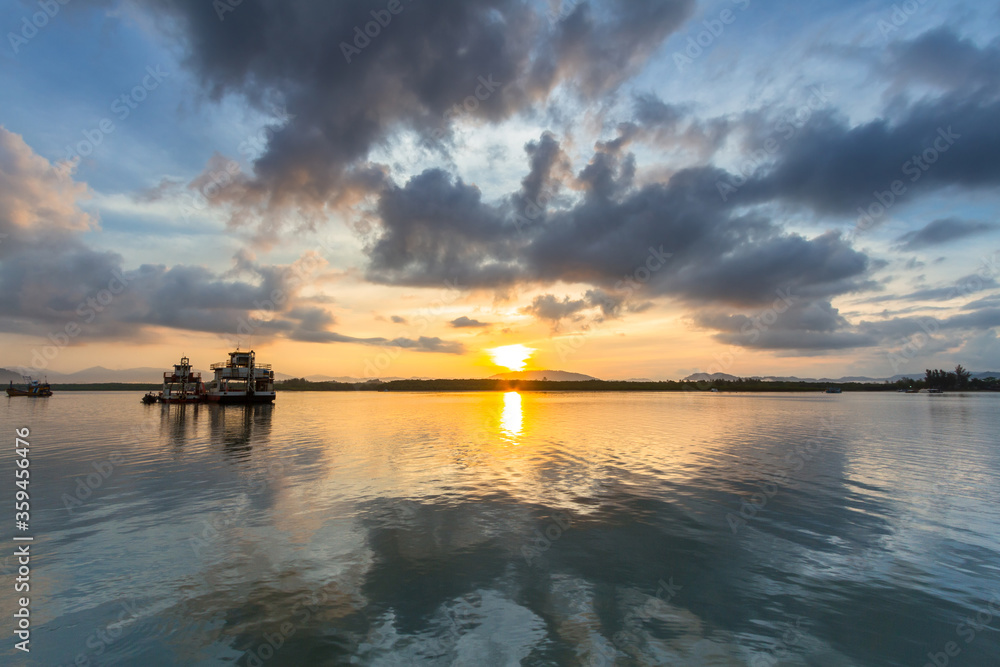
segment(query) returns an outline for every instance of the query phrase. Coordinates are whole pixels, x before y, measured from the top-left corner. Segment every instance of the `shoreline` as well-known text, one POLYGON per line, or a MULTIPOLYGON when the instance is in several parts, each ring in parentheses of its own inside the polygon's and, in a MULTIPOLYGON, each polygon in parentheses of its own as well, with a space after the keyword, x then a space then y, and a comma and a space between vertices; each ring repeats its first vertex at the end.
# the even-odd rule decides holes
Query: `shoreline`
MULTIPOLYGON (((709 393, 714 388, 720 393, 824 393, 828 387, 838 388, 845 392, 898 392, 900 385, 881 383, 841 383, 779 382, 750 381, 744 382, 708 382, 672 381, 650 382, 606 381, 601 380, 575 381, 464 379, 443 380, 395 380, 387 382, 371 381, 360 383, 285 381, 274 383, 277 392, 325 392, 348 391, 390 392, 549 391, 618 392, 695 392, 709 393)), ((159 391, 163 386, 159 384, 105 383, 87 383, 83 384, 51 384, 53 392, 66 391, 132 391, 140 392, 159 391)), ((992 393, 998 390, 967 387, 950 393, 992 393)))

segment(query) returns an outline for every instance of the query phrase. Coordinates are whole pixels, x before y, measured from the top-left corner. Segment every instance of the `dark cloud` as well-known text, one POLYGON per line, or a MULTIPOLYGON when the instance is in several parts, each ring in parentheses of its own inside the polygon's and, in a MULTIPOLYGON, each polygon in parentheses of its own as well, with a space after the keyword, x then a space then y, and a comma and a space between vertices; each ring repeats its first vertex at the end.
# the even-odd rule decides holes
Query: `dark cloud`
POLYGON ((407 324, 407 319, 401 316, 395 315, 390 317, 391 322, 398 324, 407 324))
POLYGON ((491 323, 484 322, 474 319, 469 318, 465 316, 461 316, 449 322, 450 326, 454 328, 483 328, 491 326, 491 323))
POLYGON ((597 288, 586 291, 580 300, 564 296, 561 300, 551 293, 535 297, 530 305, 520 309, 523 313, 532 315, 540 320, 546 321, 557 327, 562 320, 580 321, 584 319, 582 312, 596 309, 593 320, 598 322, 621 317, 623 311, 634 312, 643 312, 651 306, 650 302, 639 303, 630 300, 627 294, 619 292, 610 292, 597 288))
POLYGON ((241 210, 291 206, 305 211, 358 200, 359 193, 379 187, 384 175, 365 164, 372 149, 392 142, 397 130, 412 129, 427 137, 450 124, 451 111, 463 103, 470 119, 499 122, 546 99, 558 85, 589 101, 612 92, 639 70, 662 43, 693 11, 695 0, 607 0, 581 3, 559 21, 551 22, 544 15, 545 8, 516 0, 442 0, 434 2, 402 2, 402 10, 384 28, 373 23, 372 10, 383 10, 367 0, 321 3, 298 0, 247 0, 220 18, 212 6, 199 0, 137 0, 170 20, 187 50, 186 63, 211 99, 237 94, 268 113, 277 105, 287 110, 288 121, 274 131, 251 176, 238 188, 227 188, 224 195, 241 210), (354 38, 367 28, 378 36, 354 38))
POLYGON ((797 202, 822 213, 859 217, 859 207, 865 211, 874 206, 877 223, 886 209, 952 185, 966 189, 991 187, 1000 183, 1000 163, 994 158, 1000 149, 1000 133, 994 120, 1000 113, 996 72, 1000 66, 1000 49, 996 42, 980 47, 943 27, 907 41, 892 44, 878 73, 892 83, 889 103, 879 118, 852 125, 840 111, 814 109, 800 127, 786 122, 775 126, 776 133, 760 124, 748 123, 749 145, 763 147, 768 138, 774 142, 746 183, 732 175, 725 182, 736 187, 728 193, 746 203, 758 201, 797 202), (934 94, 912 99, 913 82, 931 83, 939 89, 934 94), (892 193, 893 182, 898 182, 897 191, 892 193))
POLYGON ((921 229, 904 234, 896 240, 902 250, 916 250, 945 243, 974 235, 988 232, 997 229, 997 225, 988 222, 964 220, 952 217, 932 221, 921 229))
MULTIPOLYGON (((581 298, 538 296, 525 312, 557 325, 560 320, 579 318, 583 310, 598 309, 600 319, 619 317, 623 310, 637 310, 636 297, 670 296, 700 308, 723 304, 738 307, 767 304, 790 292, 803 301, 824 301, 834 296, 872 288, 868 275, 873 263, 834 232, 810 238, 784 232, 779 226, 759 216, 739 211, 716 195, 715 183, 724 172, 706 167, 679 171, 665 184, 656 183, 638 187, 633 182, 635 164, 619 142, 599 143, 593 159, 573 178, 580 198, 541 210, 530 227, 519 226, 512 205, 518 196, 503 197, 497 204, 484 201, 479 190, 439 170, 429 170, 385 191, 378 204, 379 227, 369 250, 368 278, 376 282, 436 287, 449 280, 475 288, 495 289, 521 284, 585 283, 592 288, 581 298)), ((531 188, 552 160, 536 160, 543 145, 548 156, 562 153, 550 136, 543 136, 538 143, 529 145, 529 176, 522 184, 522 191, 531 188)))
POLYGON ((539 319, 549 321, 555 324, 564 319, 573 318, 582 311, 590 307, 584 299, 572 300, 567 296, 560 300, 555 295, 547 294, 535 297, 530 305, 522 308, 522 312, 532 315, 539 319))
POLYGON ((859 332, 827 301, 797 300, 790 296, 787 300, 780 300, 767 309, 758 312, 745 314, 730 314, 721 312, 705 311, 697 313, 693 319, 698 326, 717 330, 713 337, 721 343, 754 349, 810 351, 847 349, 868 347, 878 344, 878 338, 871 334, 859 332))
MULTIPOLYGON (((898 119, 881 118, 852 127, 836 112, 818 112, 787 141, 778 142, 773 166, 754 176, 731 195, 742 202, 775 200, 804 204, 820 212, 858 217, 858 207, 866 210, 882 200, 891 207, 948 186, 957 186, 969 189, 994 186, 1000 182, 1000 162, 994 158, 1000 149, 1000 133, 994 120, 1000 113, 1000 101, 983 92, 976 94, 955 94, 916 103, 902 111, 898 119), (896 180, 900 183, 895 194, 890 191, 896 180)), ((720 182, 740 183, 735 177, 729 176, 720 182)))
POLYGON ((513 226, 506 224, 502 210, 483 202, 479 188, 454 179, 446 172, 434 169, 411 178, 404 187, 390 186, 382 194, 377 208, 382 230, 367 252, 370 260, 367 276, 377 282, 441 287, 446 281, 469 286, 498 286, 515 282, 522 273, 518 251, 519 240, 513 226))
POLYGON ((924 33, 912 40, 895 42, 889 47, 885 73, 894 79, 898 89, 902 90, 916 82, 928 83, 945 90, 962 90, 967 92, 985 87, 995 93, 998 83, 997 72, 1000 72, 1000 43, 993 42, 981 48, 968 38, 963 38, 947 27, 940 27, 924 33))

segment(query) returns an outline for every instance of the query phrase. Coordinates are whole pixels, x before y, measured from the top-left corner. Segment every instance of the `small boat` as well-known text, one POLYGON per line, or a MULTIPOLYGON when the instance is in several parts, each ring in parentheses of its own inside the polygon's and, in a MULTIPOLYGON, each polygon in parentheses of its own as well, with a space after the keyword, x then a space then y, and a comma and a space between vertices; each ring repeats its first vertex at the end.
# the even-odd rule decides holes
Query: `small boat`
POLYGON ((910 388, 905 390, 905 393, 910 394, 915 394, 919 393, 920 389, 910 388))
POLYGON ((258 363, 253 350, 243 351, 229 352, 230 361, 211 364, 211 368, 215 375, 208 388, 207 395, 207 402, 221 404, 237 404, 270 403, 275 400, 274 373, 270 364, 258 363))
POLYGON ((941 389, 937 388, 929 388, 926 390, 928 394, 942 394, 945 392, 941 389))
POLYGON ((825 391, 825 393, 830 394, 840 394, 842 393, 842 389, 838 387, 828 387, 825 391))
POLYGON ((197 403, 205 401, 206 391, 200 374, 193 371, 188 357, 182 357, 180 363, 174 365, 174 371, 164 372, 163 388, 158 398, 161 402, 171 404, 180 404, 197 403))
POLYGON ((21 389, 14 386, 12 380, 6 391, 9 396, 48 397, 52 395, 52 391, 48 382, 41 382, 34 380, 29 376, 21 376, 25 381, 25 388, 21 389))
POLYGON ((156 403, 159 399, 159 395, 153 392, 148 392, 143 396, 141 400, 143 404, 152 404, 156 403))

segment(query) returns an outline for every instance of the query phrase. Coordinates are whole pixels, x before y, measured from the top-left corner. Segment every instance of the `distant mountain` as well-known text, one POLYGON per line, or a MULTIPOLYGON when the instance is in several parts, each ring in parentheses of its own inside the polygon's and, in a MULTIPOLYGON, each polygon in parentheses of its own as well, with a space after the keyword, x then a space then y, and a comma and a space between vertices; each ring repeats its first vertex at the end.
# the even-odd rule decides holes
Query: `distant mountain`
MULTIPOLYGON (((892 383, 904 379, 916 380, 925 378, 925 373, 912 373, 910 374, 898 374, 890 377, 876 378, 864 376, 847 376, 839 378, 801 378, 793 376, 750 376, 756 379, 771 382, 801 382, 824 383, 877 383, 888 382, 892 383)), ((710 375, 705 373, 694 373, 683 380, 697 382, 719 380, 734 381, 739 377, 723 373, 715 373, 710 375)), ((989 377, 1000 378, 1000 372, 974 372, 969 376, 973 379, 984 379, 989 377)))
POLYGON ((6 369, 0 368, 0 383, 7 386, 10 382, 19 383, 23 382, 20 373, 6 369))
POLYGON ((530 371, 521 371, 504 373, 493 375, 488 379, 519 380, 544 380, 565 382, 568 381, 585 381, 598 379, 591 376, 570 372, 555 370, 534 370, 530 371))
MULTIPOLYGON (((49 373, 49 381, 67 384, 82 384, 111 382, 126 383, 158 383, 162 382, 164 372, 171 369, 167 367, 163 368, 145 367, 126 369, 108 369, 100 366, 96 366, 72 373, 54 375, 49 373)), ((203 378, 211 374, 201 370, 203 378)))

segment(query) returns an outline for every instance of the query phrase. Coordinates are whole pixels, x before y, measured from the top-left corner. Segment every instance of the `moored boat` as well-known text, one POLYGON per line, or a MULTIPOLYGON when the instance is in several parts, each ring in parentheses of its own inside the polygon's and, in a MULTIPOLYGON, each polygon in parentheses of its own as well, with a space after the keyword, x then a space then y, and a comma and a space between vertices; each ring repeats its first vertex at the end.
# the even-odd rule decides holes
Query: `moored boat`
POLYGON ((31 378, 30 376, 22 376, 25 382, 25 389, 16 388, 12 381, 6 391, 9 396, 46 397, 53 395, 48 381, 40 382, 31 378))
POLYGON ((257 362, 254 351, 237 351, 229 353, 229 361, 212 364, 211 368, 215 375, 207 389, 207 399, 210 403, 231 404, 271 403, 275 400, 274 375, 271 365, 257 362))
POLYGON ((174 371, 164 372, 163 388, 158 398, 162 403, 177 404, 199 403, 205 401, 206 391, 200 373, 193 371, 188 357, 182 357, 180 363, 174 365, 174 371))
POLYGON ((828 387, 825 392, 825 393, 830 394, 840 394, 842 393, 842 389, 838 387, 828 387))

